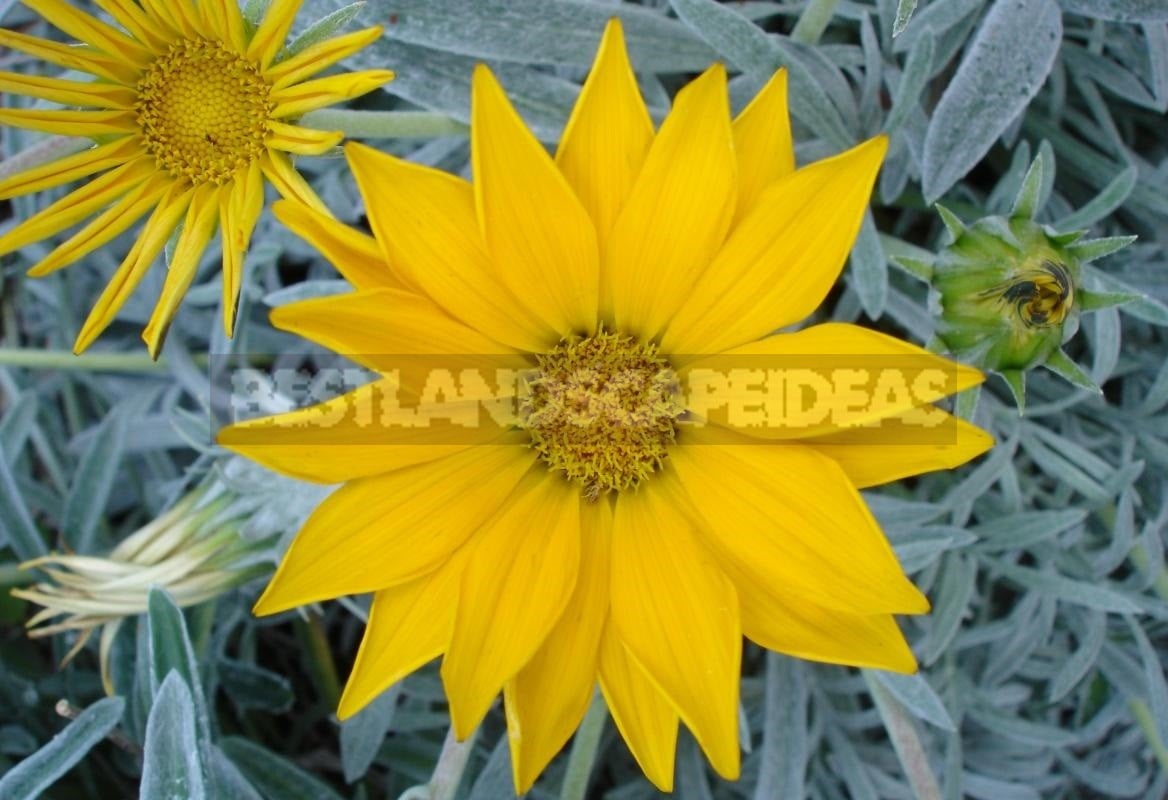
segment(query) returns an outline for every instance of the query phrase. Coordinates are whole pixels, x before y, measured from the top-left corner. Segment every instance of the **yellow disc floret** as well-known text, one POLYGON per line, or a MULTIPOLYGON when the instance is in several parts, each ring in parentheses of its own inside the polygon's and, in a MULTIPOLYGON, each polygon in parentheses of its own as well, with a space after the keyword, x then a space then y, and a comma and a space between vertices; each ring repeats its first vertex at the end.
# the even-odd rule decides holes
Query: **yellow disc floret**
POLYGON ((594 502, 601 494, 632 488, 660 467, 676 437, 676 423, 684 410, 676 374, 652 344, 641 344, 631 337, 602 331, 594 336, 565 340, 551 352, 538 356, 538 368, 527 384, 527 394, 520 405, 522 423, 532 436, 532 445, 547 466, 580 484, 585 498, 594 502))
POLYGON ((138 96, 135 108, 146 148, 159 165, 177 178, 185 177, 194 183, 224 184, 240 169, 264 153, 270 115, 274 105, 270 98, 270 87, 257 66, 218 42, 196 38, 178 41, 151 64, 137 85, 138 96))

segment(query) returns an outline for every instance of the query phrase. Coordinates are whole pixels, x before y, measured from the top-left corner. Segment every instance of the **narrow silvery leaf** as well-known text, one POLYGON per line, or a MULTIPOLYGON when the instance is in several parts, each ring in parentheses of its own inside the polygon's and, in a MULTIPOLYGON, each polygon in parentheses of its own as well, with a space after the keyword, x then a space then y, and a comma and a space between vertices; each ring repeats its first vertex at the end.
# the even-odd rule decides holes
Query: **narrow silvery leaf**
POLYGON ((930 618, 928 632, 925 638, 922 660, 927 666, 933 664, 946 650, 958 631, 974 591, 977 572, 976 561, 955 552, 946 554, 944 558, 943 576, 930 618))
POLYGON ((892 33, 894 38, 900 35, 905 29, 918 5, 918 0, 897 0, 896 16, 893 24, 892 33))
POLYGON ((717 56, 682 24, 644 7, 572 0, 478 0, 470 4, 459 0, 395 0, 390 5, 391 17, 385 31, 385 37, 474 58, 525 63, 591 65, 597 44, 609 18, 620 16, 634 68, 648 72, 683 72, 704 70, 717 56))
POLYGON ((890 132, 899 128, 917 106, 931 74, 935 40, 931 33, 926 31, 909 52, 894 98, 892 108, 884 124, 884 131, 890 132))
POLYGON ((126 703, 121 697, 113 697, 100 700, 84 710, 62 731, 41 748, 6 772, 0 779, 0 796, 8 800, 35 800, 77 763, 119 723, 126 703))
POLYGON ((512 800, 516 798, 511 776, 510 748, 506 736, 499 739, 483 768, 477 775, 466 800, 512 800))
POLYGON ((800 798, 805 796, 805 774, 807 766, 807 710, 808 698, 806 670, 800 660, 769 651, 766 655, 766 667, 763 734, 760 756, 758 780, 754 794, 755 800, 769 800, 776 797, 800 798))
POLYGON ((0 446, 12 465, 19 456, 36 423, 35 417, 38 410, 37 395, 31 391, 20 392, 9 405, 0 421, 0 446))
POLYGON ((855 138, 848 133, 837 107, 831 100, 822 85, 817 81, 801 56, 803 51, 791 46, 784 47, 784 40, 770 36, 756 25, 725 6, 712 0, 670 0, 679 18, 736 67, 759 77, 767 77, 780 67, 788 68, 791 96, 791 114, 809 126, 812 131, 838 148, 850 146, 855 138))
POLYGON ((1098 195, 1078 210, 1058 222, 1057 226, 1058 230, 1073 230, 1087 228, 1110 215, 1124 203, 1135 188, 1138 177, 1138 170, 1133 166, 1129 166, 1117 175, 1098 195))
POLYGON ((851 274, 853 286, 858 294, 865 313, 871 320, 877 320, 883 315, 888 295, 888 278, 887 261, 870 210, 865 215, 851 257, 851 274))
POLYGON ((956 731, 956 727, 948 711, 937 694, 921 674, 904 675, 878 670, 864 670, 893 695, 914 716, 946 731, 956 731))
POLYGON ((182 612, 166 592, 157 588, 151 588, 148 599, 148 624, 151 656, 150 665, 151 684, 156 694, 161 684, 161 680, 173 670, 186 682, 191 694, 201 741, 210 741, 210 727, 207 708, 198 670, 198 666, 182 612))
POLYGON ((352 783, 363 777, 373 762, 390 728, 401 691, 400 684, 395 684, 355 715, 340 724, 340 751, 343 771, 346 783, 352 783))
POLYGON ((292 56, 310 47, 331 37, 336 34, 363 10, 366 4, 364 0, 360 0, 333 11, 311 25, 294 39, 283 51, 281 60, 292 56))
POLYGON ((1067 11, 1095 18, 1125 22, 1168 22, 1168 5, 1161 0, 1060 0, 1061 5, 1067 11))
POLYGON ((341 800, 340 796, 322 781, 290 761, 273 753, 260 745, 239 737, 228 737, 219 742, 220 748, 244 776, 263 796, 283 800, 341 800))
POLYGON ((1048 697, 1050 702, 1056 702, 1068 694, 1087 674, 1097 660, 1106 637, 1106 618, 1103 612, 1092 610, 1081 612, 1080 619, 1084 622, 1073 627, 1079 647, 1064 662, 1049 683, 1048 697))
POLYGON ((236 800, 264 800, 257 790, 252 786, 238 769, 217 746, 213 745, 209 748, 211 781, 220 797, 236 800))
POLYGON ((1101 610, 1122 613, 1138 613, 1139 607, 1128 598, 1110 589, 1058 575, 1002 562, 995 562, 995 569, 1020 586, 1042 593, 1068 603, 1101 610))
POLYGON ((3 445, 0 445, 0 543, 5 543, 10 546, 20 560, 25 561, 47 554, 48 550, 42 537, 36 527, 26 505, 21 491, 9 466, 9 460, 3 445))
POLYGON ((125 442, 127 423, 125 409, 114 409, 99 426, 95 435, 89 442, 81 458, 64 508, 61 524, 65 539, 76 552, 87 553, 93 551, 98 522, 102 517, 118 473, 118 468, 125 442))
POLYGON ((202 750, 195 729, 195 713, 191 695, 186 683, 178 673, 172 671, 164 679, 155 697, 146 726, 143 768, 140 790, 142 796, 154 800, 200 800, 207 797, 204 769, 200 756, 202 750))
POLYGON ((942 96, 931 121, 925 142, 923 162, 923 189, 927 200, 932 201, 941 196, 981 160, 996 140, 1036 94, 1052 68, 1062 37, 1061 15, 1055 0, 1020 0, 995 3, 990 9, 954 77, 942 96))
POLYGON ((864 669, 863 675, 903 769, 917 797, 922 798, 940 798, 940 790, 937 779, 930 766, 918 733, 898 699, 891 691, 889 686, 881 679, 884 673, 876 670, 864 669))

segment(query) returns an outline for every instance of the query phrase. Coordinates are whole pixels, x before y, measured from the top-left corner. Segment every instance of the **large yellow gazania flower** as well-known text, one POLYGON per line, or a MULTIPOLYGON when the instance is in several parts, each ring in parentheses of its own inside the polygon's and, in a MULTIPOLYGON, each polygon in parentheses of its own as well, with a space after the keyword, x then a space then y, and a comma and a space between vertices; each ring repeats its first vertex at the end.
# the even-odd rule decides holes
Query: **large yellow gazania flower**
POLYGON ((95 0, 125 31, 92 18, 65 0, 22 0, 27 6, 83 45, 69 46, 0 28, 0 45, 97 77, 91 82, 0 72, 0 90, 84 109, 1 108, 0 123, 50 133, 92 137, 102 144, 0 181, 0 201, 102 173, 0 237, 0 256, 56 234, 95 214, 92 220, 33 267, 29 275, 42 276, 66 266, 113 239, 149 213, 147 223, 79 332, 74 351, 86 349, 104 330, 162 250, 174 229, 183 221, 161 297, 142 336, 153 356, 159 351, 170 322, 218 225, 223 241, 222 281, 223 315, 227 336, 232 336, 244 255, 264 201, 264 177, 284 196, 328 213, 320 200, 294 168, 288 154, 319 155, 339 144, 343 134, 302 128, 293 121, 306 112, 369 92, 393 78, 391 71, 375 70, 306 80, 379 37, 380 28, 371 28, 318 43, 284 60, 277 60, 302 0, 274 0, 261 24, 251 32, 235 0, 95 0))
MULTIPOLYGON (((952 418, 950 444, 890 444, 872 427, 848 435, 826 422, 773 443, 742 430, 733 437, 684 423, 672 376, 701 363, 690 354, 841 356, 916 360, 952 374, 947 392, 974 386, 982 376, 899 341, 852 325, 823 324, 790 334, 769 335, 813 313, 837 278, 862 219, 886 143, 879 137, 832 158, 795 171, 783 72, 776 75, 737 119, 730 119, 725 69, 715 65, 680 92, 660 130, 653 132, 615 21, 608 30, 553 161, 525 127, 488 68, 478 67, 473 80, 472 183, 353 144, 346 148, 376 236, 368 238, 299 203, 277 203, 276 215, 327 256, 357 288, 350 294, 300 302, 275 310, 273 323, 360 360, 386 377, 324 406, 226 428, 219 442, 283 473, 342 486, 321 505, 299 533, 255 610, 262 615, 337 596, 375 591, 368 627, 338 713, 349 717, 398 679, 438 656, 456 735, 468 736, 503 690, 516 788, 525 792, 579 724, 598 680, 615 722, 649 779, 669 790, 679 721, 688 725, 720 775, 739 774, 737 711, 742 635, 774 650, 823 661, 911 672, 916 665, 892 614, 926 612, 929 603, 907 579, 857 489, 961 463, 989 447, 986 434, 952 418), (518 429, 466 428, 458 440, 427 441, 425 428, 382 437, 375 397, 394 392, 399 354, 458 354, 469 363, 493 353, 535 366, 518 429), (591 426, 563 422, 575 413, 601 420, 591 426)), ((921 399, 897 392, 874 404, 873 417, 898 417, 939 398, 939 390, 921 399)))

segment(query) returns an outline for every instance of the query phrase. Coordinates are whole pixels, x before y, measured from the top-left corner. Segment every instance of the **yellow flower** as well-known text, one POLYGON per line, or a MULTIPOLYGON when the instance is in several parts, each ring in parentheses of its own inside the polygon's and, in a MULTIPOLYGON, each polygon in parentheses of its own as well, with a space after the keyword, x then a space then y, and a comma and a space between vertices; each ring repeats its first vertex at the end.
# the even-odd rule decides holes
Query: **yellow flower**
POLYGON ((725 69, 717 64, 682 90, 660 130, 653 131, 615 21, 609 27, 553 160, 526 128, 489 70, 479 66, 473 80, 471 145, 474 183, 354 144, 347 151, 375 236, 358 233, 302 205, 279 202, 276 215, 331 259, 356 287, 356 293, 294 303, 273 312, 273 324, 360 360, 384 378, 328 404, 226 428, 219 442, 280 472, 313 481, 344 484, 306 521, 255 610, 263 615, 346 594, 375 592, 367 629, 338 712, 348 718, 395 681, 439 656, 455 734, 468 737, 503 690, 516 790, 525 791, 576 729, 598 682, 620 732, 651 781, 669 790, 679 721, 691 730, 720 775, 739 775, 738 691, 742 634, 763 646, 810 659, 910 672, 916 665, 892 614, 927 612, 928 602, 907 579, 857 489, 966 461, 990 446, 986 434, 928 405, 942 395, 980 383, 983 376, 892 338, 846 324, 820 324, 796 333, 769 335, 812 314, 835 282, 860 225, 886 144, 882 137, 795 171, 783 72, 776 75, 734 121, 729 115, 725 69), (945 389, 912 398, 900 391, 874 403, 866 420, 902 417, 925 409, 949 424, 950 444, 891 443, 874 427, 845 431, 838 424, 754 434, 694 425, 677 389, 713 353, 720 359, 807 357, 914 360, 952 376, 945 389), (529 364, 533 372, 513 427, 466 427, 455 441, 409 427, 390 437, 372 423, 376 400, 406 386, 391 370, 401 354, 458 354, 467 365, 492 356, 529 364))
POLYGON ((263 205, 265 177, 282 194, 328 214, 323 204, 293 167, 289 154, 319 155, 339 144, 343 134, 309 129, 294 124, 300 114, 369 92, 393 78, 391 71, 375 70, 305 80, 378 38, 381 29, 371 28, 315 44, 284 60, 277 59, 302 0, 274 0, 261 24, 252 32, 233 0, 96 0, 125 30, 118 30, 80 11, 65 0, 24 0, 25 4, 82 45, 73 47, 0 28, 0 45, 97 78, 91 82, 0 72, 0 90, 82 109, 0 108, 0 124, 97 139, 97 146, 0 181, 0 201, 102 173, 0 237, 0 256, 54 235, 96 214, 90 222, 29 270, 41 277, 84 257, 150 214, 138 238, 79 332, 74 351, 81 352, 100 335, 151 266, 180 222, 182 226, 159 301, 142 337, 156 357, 168 327, 218 225, 223 239, 222 290, 225 331, 232 336, 244 255, 263 205))

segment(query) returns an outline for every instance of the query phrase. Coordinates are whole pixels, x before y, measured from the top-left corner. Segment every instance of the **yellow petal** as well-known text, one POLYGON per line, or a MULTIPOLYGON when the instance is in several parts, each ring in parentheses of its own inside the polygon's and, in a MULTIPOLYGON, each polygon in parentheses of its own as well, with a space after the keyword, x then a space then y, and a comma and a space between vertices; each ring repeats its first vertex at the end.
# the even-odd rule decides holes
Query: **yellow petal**
POLYGON ((741 220, 754 205, 765 187, 794 171, 795 157, 787 104, 787 71, 778 70, 733 122, 733 134, 738 166, 738 197, 735 214, 736 221, 741 220))
POLYGON ((141 154, 140 145, 134 139, 126 137, 23 171, 0 181, 0 201, 61 185, 122 164, 141 154))
POLYGON ((193 191, 176 182, 170 188, 166 196, 159 201, 128 254, 112 277, 84 323, 74 345, 74 353, 79 354, 89 347, 111 322, 163 249, 188 207, 193 191))
POLYGON ((473 76, 471 146, 475 196, 479 224, 500 281, 537 316, 562 336, 596 330, 599 270, 596 234, 592 221, 559 170, 513 108, 499 83, 485 66, 478 65, 473 76))
POLYGON ((375 26, 319 42, 272 66, 267 72, 267 77, 272 83, 274 89, 278 90, 299 82, 321 71, 379 39, 383 30, 380 26, 375 26))
POLYGON ((220 207, 220 226, 223 252, 222 271, 222 310, 225 334, 229 339, 233 336, 245 257, 249 246, 252 233, 263 209, 264 199, 264 188, 260 166, 254 160, 248 167, 236 176, 220 207))
POLYGON ((124 110, 98 111, 27 108, 16 109, 6 108, 0 110, 0 125, 4 125, 54 134, 96 138, 113 134, 123 134, 136 132, 136 124, 132 113, 124 110))
POLYGON ((661 690, 669 697, 718 772, 729 780, 736 780, 740 769, 738 739, 738 689, 740 677, 741 633, 735 588, 697 538, 683 513, 657 490, 657 477, 639 493, 618 496, 613 527, 612 586, 612 619, 626 648, 661 690))
POLYGON ((611 232, 602 269, 606 287, 612 285, 613 319, 618 330, 630 332, 647 341, 657 336, 686 297, 721 245, 732 217, 736 195, 735 165, 724 67, 716 64, 678 93, 674 107, 653 142, 643 166, 611 232))
POLYGON ((272 92, 270 98, 277 104, 271 115, 277 119, 297 117, 314 110, 367 94, 392 80, 395 74, 388 70, 369 70, 357 72, 347 72, 292 85, 272 92))
POLYGON ((10 253, 30 243, 44 239, 69 227, 103 208, 107 207, 151 176, 155 171, 153 160, 144 156, 103 174, 63 197, 22 222, 0 237, 0 255, 10 253))
POLYGON ((499 362, 498 358, 475 358, 517 352, 487 338, 445 314, 426 297, 400 289, 376 289, 361 292, 310 299, 274 309, 270 317, 275 327, 297 334, 381 372, 403 366, 403 356, 418 354, 435 354, 434 367, 458 370, 481 366, 490 367, 499 362))
POLYGON ((139 42, 155 52, 165 52, 170 43, 165 30, 152 20, 146 12, 132 0, 95 0, 95 4, 107 12, 139 42))
POLYGON ((152 209, 168 190, 173 182, 168 175, 156 175, 131 190, 105 211, 97 216, 28 271, 31 277, 42 277, 70 264, 107 243, 130 227, 152 209))
POLYGON ((458 599, 459 587, 465 560, 460 551, 433 572, 411 581, 376 592, 370 610, 367 626, 350 676, 339 704, 337 716, 342 721, 354 715, 392 685, 444 652, 450 640, 458 599))
POLYGON ((33 56, 44 61, 70 69, 88 73, 126 85, 134 85, 140 74, 140 69, 122 60, 101 53, 89 46, 79 46, 51 41, 0 28, 0 48, 10 48, 33 56))
POLYGON ((417 286, 453 316, 494 339, 535 353, 554 347, 560 335, 537 321, 496 279, 476 222, 472 186, 448 173, 406 162, 352 141, 344 147, 368 212, 372 229, 392 268, 401 271, 409 284, 417 286))
POLYGON ((591 71, 580 93, 561 139, 556 158, 557 164, 594 222, 600 249, 604 249, 608 234, 639 172, 654 135, 652 122, 640 94, 627 53, 620 19, 614 18, 607 24, 591 71))
POLYGON ((880 135, 840 155, 805 167, 769 186, 737 226, 697 285, 686 284, 687 301, 678 311, 662 340, 663 351, 675 353, 715 352, 758 339, 775 330, 801 320, 817 308, 836 281, 854 241, 887 146, 887 138, 880 135))
POLYGON ((506 498, 496 515, 480 517, 487 520, 475 537, 462 580, 454 629, 441 672, 449 703, 452 725, 459 740, 468 737, 481 722, 499 691, 533 656, 560 617, 576 585, 580 554, 580 490, 539 466, 506 498))
POLYGON ((246 50, 246 28, 242 13, 236 0, 202 0, 201 6, 208 28, 216 33, 220 39, 232 49, 241 53, 246 50))
POLYGON ((310 186, 296 170, 287 155, 279 152, 269 150, 260 158, 259 163, 265 176, 284 198, 296 201, 320 213, 332 217, 331 212, 310 186))
POLYGON ((504 693, 513 776, 517 794, 525 794, 583 720, 595 690, 598 665, 599 640, 608 614, 608 582, 610 567, 611 507, 608 501, 581 505, 581 549, 579 573, 572 596, 561 617, 534 656, 504 688, 504 693))
POLYGON ((268 122, 270 134, 266 142, 267 146, 274 149, 301 155, 321 155, 336 147, 344 138, 344 133, 337 131, 322 131, 283 123, 273 120, 268 122))
POLYGON ((531 466, 532 458, 525 448, 480 446, 435 461, 347 483, 327 498, 312 514, 297 535, 255 609, 255 614, 266 615, 320 600, 378 590, 415 579, 436 569, 504 504, 509 493, 531 466))
POLYGON ((194 31, 190 30, 180 15, 175 12, 173 0, 139 0, 143 7, 153 26, 157 27, 161 33, 169 38, 183 37, 188 38, 194 36, 194 31))
POLYGON ((402 288, 402 282, 390 267, 381 249, 372 237, 294 200, 280 200, 273 204, 272 210, 276 218, 316 249, 357 289, 402 288))
POLYGON ((172 17, 187 37, 206 37, 209 32, 206 28, 204 17, 196 6, 203 0, 168 0, 168 6, 172 17))
POLYGON ((111 56, 115 56, 140 66, 148 65, 154 56, 150 51, 130 37, 79 9, 64 0, 23 0, 24 4, 63 32, 111 56))
POLYGON ((808 601, 780 584, 766 584, 732 567, 726 571, 736 585, 741 610, 743 631, 748 638, 762 646, 778 652, 814 661, 911 673, 917 670, 916 661, 893 617, 888 614, 865 615, 830 609, 808 601))
POLYGON ((638 764, 646 776, 659 790, 668 793, 673 791, 675 754, 679 717, 673 705, 626 650, 610 619, 601 637, 599 668, 600 684, 614 722, 638 764))
POLYGON ((925 412, 929 427, 922 431, 923 442, 891 441, 886 430, 862 428, 807 440, 803 443, 836 461, 856 487, 861 489, 937 470, 956 468, 991 449, 995 441, 986 431, 936 408, 928 408, 925 412))
MULTIPOLYGON (((499 444, 526 444, 527 435, 521 432, 500 434, 498 426, 488 425, 457 430, 453 436, 449 430, 417 425, 405 426, 388 417, 387 406, 392 403, 402 406, 397 379, 384 378, 325 402, 287 413, 242 422, 223 429, 217 435, 218 444, 278 472, 306 481, 329 484, 385 473, 458 453, 470 448, 499 444)), ((243 393, 235 400, 242 405, 248 403, 248 396, 243 393)), ((260 386, 258 401, 271 399, 260 386)))
POLYGON ((755 445, 677 446, 671 451, 671 462, 684 490, 669 470, 653 479, 676 505, 690 504, 700 516, 698 522, 703 538, 720 558, 767 585, 784 584, 810 602, 853 613, 925 613, 929 602, 906 578, 888 542, 843 470, 832 460, 807 447, 795 444, 755 445))
POLYGON ((134 104, 137 94, 132 88, 106 83, 77 81, 0 71, 0 92, 19 94, 38 98, 65 105, 82 106, 110 109, 128 109, 134 104))
POLYGON ((788 334, 779 334, 729 350, 721 355, 694 359, 678 371, 683 385, 691 391, 689 402, 696 415, 753 437, 777 440, 802 439, 860 427, 897 416, 981 383, 985 378, 978 370, 949 360, 904 341, 849 323, 826 323, 788 334), (731 415, 731 409, 763 403, 765 420, 731 415), (734 368, 768 376, 765 384, 744 380, 732 381, 734 368), (704 376, 711 376, 712 396, 698 398, 704 376))
POLYGON ((272 0, 263 19, 254 34, 248 46, 245 57, 254 62, 258 62, 265 71, 272 63, 285 44, 296 15, 303 0, 272 0))
POLYGON ((218 187, 211 185, 197 187, 193 194, 184 224, 176 245, 163 286, 161 294, 142 336, 152 358, 157 358, 176 311, 194 278, 203 254, 214 233, 217 222, 220 199, 218 187))

